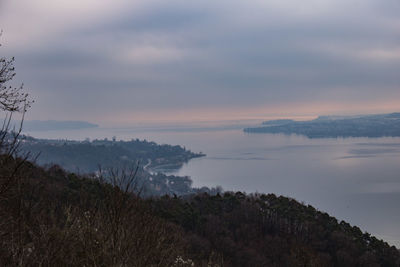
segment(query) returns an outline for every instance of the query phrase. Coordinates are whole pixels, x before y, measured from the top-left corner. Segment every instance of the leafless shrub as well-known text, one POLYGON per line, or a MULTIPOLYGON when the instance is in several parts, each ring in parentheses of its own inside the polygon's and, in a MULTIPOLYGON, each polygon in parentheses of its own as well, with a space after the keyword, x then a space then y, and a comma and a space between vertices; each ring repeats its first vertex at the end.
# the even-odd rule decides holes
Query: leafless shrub
POLYGON ((0 198, 13 184, 17 183, 18 175, 18 170, 29 155, 19 155, 18 152, 21 131, 26 111, 31 106, 32 102, 29 98, 29 95, 23 90, 23 86, 15 87, 9 84, 16 75, 14 65, 14 58, 8 59, 4 57, 0 57, 0 111, 4 117, 2 125, 0 129, 0 198), (12 125, 13 118, 16 113, 21 114, 20 122, 17 127, 12 125), (11 159, 17 157, 24 160, 16 161, 11 159), (8 164, 11 162, 18 163, 16 164, 8 164))

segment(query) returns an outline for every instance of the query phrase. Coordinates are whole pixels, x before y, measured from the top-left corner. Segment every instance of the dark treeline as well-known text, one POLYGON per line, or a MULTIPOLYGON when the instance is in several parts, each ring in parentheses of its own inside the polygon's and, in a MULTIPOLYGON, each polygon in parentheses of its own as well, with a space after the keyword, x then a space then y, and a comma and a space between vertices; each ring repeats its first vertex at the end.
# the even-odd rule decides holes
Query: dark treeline
POLYGON ((339 222, 333 217, 310 206, 306 206, 292 199, 272 194, 257 194, 247 195, 240 192, 228 192, 221 195, 211 196, 207 194, 200 194, 182 199, 166 197, 153 202, 154 211, 164 218, 179 225, 184 228, 190 241, 193 260, 198 260, 214 251, 223 257, 225 266, 400 266, 400 255, 397 249, 378 239, 343 221, 339 222))
POLYGON ((140 198, 134 171, 108 173, 108 177, 84 177, 70 173, 56 166, 45 169, 29 162, 5 156, 1 158, 0 187, 8 189, 0 191, 0 266, 7 266, 400 266, 400 255, 397 249, 344 222, 339 222, 334 218, 311 207, 303 205, 292 199, 273 195, 246 195, 239 192, 210 195, 204 192, 184 197, 166 197, 147 199, 140 198))

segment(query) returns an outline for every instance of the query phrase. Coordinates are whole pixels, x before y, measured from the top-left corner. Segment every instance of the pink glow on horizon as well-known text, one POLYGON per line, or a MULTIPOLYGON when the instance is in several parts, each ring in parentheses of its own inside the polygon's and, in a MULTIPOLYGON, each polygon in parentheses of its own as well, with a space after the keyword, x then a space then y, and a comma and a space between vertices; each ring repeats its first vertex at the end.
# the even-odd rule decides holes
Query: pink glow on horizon
POLYGON ((305 120, 313 119, 321 115, 356 115, 400 112, 400 101, 391 101, 367 103, 343 103, 334 103, 324 102, 305 104, 293 103, 282 105, 270 105, 266 107, 248 108, 220 108, 158 111, 148 112, 136 112, 128 111, 117 114, 111 114, 108 116, 102 116, 102 119, 95 118, 98 123, 102 125, 117 126, 137 124, 159 124, 176 123, 180 124, 195 123, 231 121, 260 120, 277 119, 288 118, 286 119, 305 120))

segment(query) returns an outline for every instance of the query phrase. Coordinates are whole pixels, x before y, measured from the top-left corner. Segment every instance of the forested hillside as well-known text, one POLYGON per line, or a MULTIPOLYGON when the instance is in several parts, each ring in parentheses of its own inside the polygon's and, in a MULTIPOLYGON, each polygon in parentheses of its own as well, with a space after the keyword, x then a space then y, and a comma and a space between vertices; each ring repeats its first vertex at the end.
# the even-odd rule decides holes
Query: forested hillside
POLYGON ((309 206, 305 206, 292 199, 271 195, 246 195, 240 192, 219 194, 214 196, 204 193, 183 197, 167 197, 144 199, 140 197, 134 172, 120 172, 110 176, 99 177, 79 176, 55 166, 46 170, 31 163, 4 156, 1 160, 0 170, 1 184, 0 201, 0 237, 0 266, 7 266, 288 266, 400 266, 400 254, 397 249, 344 222, 339 222, 334 218, 309 206))
MULTIPOLYGON (((108 140, 108 139, 88 141, 56 140, 39 139, 21 135, 19 147, 21 153, 29 153, 39 166, 44 166, 56 164, 69 171, 82 174, 94 174, 100 171, 105 172, 124 169, 137 168, 137 182, 141 186, 143 195, 148 196, 171 194, 183 195, 193 193, 201 189, 192 188, 192 180, 188 177, 182 177, 174 175, 167 175, 162 171, 170 169, 177 169, 193 158, 204 156, 202 153, 194 153, 187 149, 177 145, 162 145, 144 140, 134 139, 127 141, 108 140)), ((200 190, 202 191, 212 192, 216 189, 211 189, 205 187, 200 190)))
POLYGON ((193 158, 204 156, 202 153, 194 153, 178 145, 162 145, 145 140, 133 139, 129 141, 104 139, 100 140, 96 139, 92 141, 54 140, 32 138, 28 136, 22 136, 20 150, 36 155, 40 155, 37 159, 37 163, 41 165, 50 164, 57 164, 70 171, 85 173, 92 173, 98 171, 99 166, 106 168, 118 168, 138 163, 142 166, 146 166, 147 169, 178 168, 193 158))

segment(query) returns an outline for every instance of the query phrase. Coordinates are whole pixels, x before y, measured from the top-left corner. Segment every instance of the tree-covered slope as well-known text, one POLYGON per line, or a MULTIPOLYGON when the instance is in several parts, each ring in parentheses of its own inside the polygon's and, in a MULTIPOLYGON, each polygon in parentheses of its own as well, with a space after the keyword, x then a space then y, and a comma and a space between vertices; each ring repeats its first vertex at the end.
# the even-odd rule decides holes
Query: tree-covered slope
POLYGON ((224 194, 212 196, 205 194, 192 196, 185 199, 181 199, 166 197, 153 203, 155 212, 164 218, 181 226, 185 229, 191 244, 194 258, 201 257, 215 251, 222 255, 226 266, 400 266, 400 255, 397 249, 378 239, 343 221, 339 222, 333 217, 310 206, 306 206, 292 199, 272 194, 260 194, 246 195, 242 193, 228 192, 224 194))
POLYGON ((110 167, 117 168, 122 167, 128 164, 134 164, 138 162, 143 166, 147 165, 148 169, 164 166, 168 166, 178 168, 192 158, 204 156, 202 153, 194 153, 178 145, 162 145, 151 142, 145 140, 133 139, 129 141, 102 139, 104 140, 82 141, 37 139, 32 137, 24 136, 21 143, 21 150, 30 152, 33 155, 40 155, 37 159, 37 163, 41 165, 50 164, 57 164, 63 166, 64 169, 76 172, 89 173, 98 171, 99 165, 106 169, 110 167))
POLYGON ((120 172, 105 179, 75 175, 55 166, 46 170, 31 163, 1 156, 0 175, 0 188, 8 188, 0 191, 0 266, 7 266, 288 266, 400 266, 400 254, 397 249, 344 222, 340 222, 327 214, 289 198, 272 195, 246 195, 240 192, 211 195, 202 193, 184 197, 168 197, 144 199, 137 195, 136 176, 132 173, 120 172))
MULTIPOLYGON (((168 169, 179 168, 185 163, 194 158, 204 156, 202 153, 194 153, 181 146, 161 145, 144 140, 117 141, 108 139, 88 141, 54 140, 38 139, 23 135, 20 139, 20 144, 19 148, 21 153, 29 153, 31 158, 35 158, 36 163, 42 166, 56 164, 69 171, 82 174, 91 173, 98 173, 100 169, 104 172, 117 169, 138 168, 137 173, 137 179, 142 189, 144 195, 149 196, 172 194, 182 195, 192 193, 200 190, 192 187, 192 182, 190 178, 164 174, 161 170, 168 169)), ((214 189, 203 188, 202 191, 207 191, 212 192, 214 189)))

